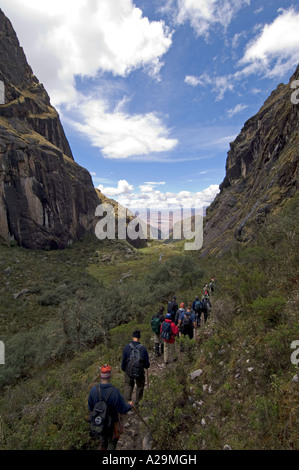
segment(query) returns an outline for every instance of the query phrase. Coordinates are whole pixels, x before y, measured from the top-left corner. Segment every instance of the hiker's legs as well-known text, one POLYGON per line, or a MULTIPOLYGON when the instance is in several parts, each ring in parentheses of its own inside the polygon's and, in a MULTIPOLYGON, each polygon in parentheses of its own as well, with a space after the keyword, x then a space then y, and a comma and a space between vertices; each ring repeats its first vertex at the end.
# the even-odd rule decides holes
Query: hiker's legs
POLYGON ((169 360, 169 344, 171 343, 164 342, 164 363, 167 364, 169 360))
POLYGON ((124 397, 126 401, 131 401, 132 394, 134 386, 134 379, 132 379, 127 375, 129 374, 125 373, 125 377, 124 392, 124 397))
POLYGON ((108 441, 109 439, 107 435, 106 436, 102 436, 99 438, 100 446, 100 450, 107 450, 108 446, 108 441))
POLYGON ((159 334, 155 334, 154 338, 155 350, 155 354, 156 356, 160 356, 161 355, 160 351, 161 337, 159 334))
POLYGON ((118 440, 119 439, 113 439, 112 437, 108 439, 107 451, 108 450, 115 450, 117 446, 118 440))
POLYGON ((115 450, 117 445, 118 439, 114 437, 113 429, 111 429, 107 435, 103 436, 100 437, 100 446, 101 450, 115 450))
POLYGON ((175 348, 175 343, 170 343, 164 342, 164 363, 166 364, 174 360, 175 348))
POLYGON ((142 376, 137 378, 136 381, 136 397, 135 406, 138 408, 140 402, 143 396, 143 394, 145 383, 145 375, 142 376))

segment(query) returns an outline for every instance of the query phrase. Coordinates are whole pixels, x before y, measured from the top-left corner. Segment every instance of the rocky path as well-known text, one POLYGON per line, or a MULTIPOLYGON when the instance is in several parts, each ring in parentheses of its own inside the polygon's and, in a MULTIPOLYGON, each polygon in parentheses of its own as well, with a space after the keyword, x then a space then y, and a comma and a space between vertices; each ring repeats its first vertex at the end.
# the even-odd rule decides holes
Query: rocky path
MULTIPOLYGON (((128 414, 121 417, 121 423, 123 428, 123 432, 120 437, 117 447, 117 450, 151 450, 153 446, 150 431, 138 416, 134 410, 131 410, 128 414)), ((162 356, 157 358, 156 358, 154 354, 149 354, 150 362, 151 366, 149 370, 149 387, 150 385, 150 376, 163 376, 166 365, 164 365, 162 356)), ((146 423, 148 418, 145 416, 141 416, 146 423)), ((146 395, 147 384, 146 382, 144 393, 146 395)), ((134 402, 135 390, 134 388, 133 395, 133 404, 134 402)))

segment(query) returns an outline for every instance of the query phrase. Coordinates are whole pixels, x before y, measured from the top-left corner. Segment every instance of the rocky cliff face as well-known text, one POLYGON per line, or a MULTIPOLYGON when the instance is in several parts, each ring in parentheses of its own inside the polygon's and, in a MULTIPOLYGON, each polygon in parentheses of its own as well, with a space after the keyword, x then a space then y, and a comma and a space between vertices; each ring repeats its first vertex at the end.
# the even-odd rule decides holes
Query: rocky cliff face
POLYGON ((298 188, 299 132, 299 104, 293 104, 290 97, 294 91, 290 86, 293 81, 299 79, 299 66, 291 78, 289 84, 280 84, 266 101, 258 113, 247 121, 235 141, 231 143, 226 162, 226 175, 220 187, 220 192, 214 201, 208 209, 205 222, 203 254, 210 253, 218 254, 229 250, 235 242, 248 243, 254 238, 257 228, 263 224, 269 214, 282 208, 286 200, 294 196, 298 188))
POLYGON ((5 85, 5 103, 0 105, 0 236, 7 241, 15 239, 20 245, 29 248, 41 249, 46 247, 55 248, 64 248, 69 243, 79 238, 87 231, 92 231, 95 223, 95 209, 99 203, 99 199, 94 189, 90 175, 85 169, 76 164, 56 110, 51 106, 49 97, 43 86, 33 74, 11 24, 0 9, 0 79, 5 85))

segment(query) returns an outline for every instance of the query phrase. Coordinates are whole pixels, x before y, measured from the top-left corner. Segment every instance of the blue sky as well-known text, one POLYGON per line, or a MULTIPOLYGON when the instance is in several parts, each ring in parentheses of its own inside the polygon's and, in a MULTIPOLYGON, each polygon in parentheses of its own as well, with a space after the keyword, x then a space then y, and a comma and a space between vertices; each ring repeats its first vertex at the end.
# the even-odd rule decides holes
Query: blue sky
POLYGON ((288 81, 299 61, 299 7, 287 0, 261 2, 253 0, 142 0, 127 0, 1 0, 0 7, 12 22, 34 73, 47 89, 52 103, 58 111, 76 161, 90 172, 96 187, 128 207, 164 207, 175 202, 186 205, 207 205, 213 200, 225 175, 225 165, 229 144, 237 136, 246 120, 258 111, 271 92, 279 83, 288 81))

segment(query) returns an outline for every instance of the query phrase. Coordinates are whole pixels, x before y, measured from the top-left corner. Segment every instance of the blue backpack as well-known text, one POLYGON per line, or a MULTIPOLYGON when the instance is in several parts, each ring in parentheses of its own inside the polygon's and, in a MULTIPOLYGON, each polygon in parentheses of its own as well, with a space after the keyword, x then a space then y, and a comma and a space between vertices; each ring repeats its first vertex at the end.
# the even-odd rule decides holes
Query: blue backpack
POLYGON ((169 341, 171 337, 172 334, 171 323, 164 321, 162 324, 162 330, 161 335, 163 339, 169 341))

